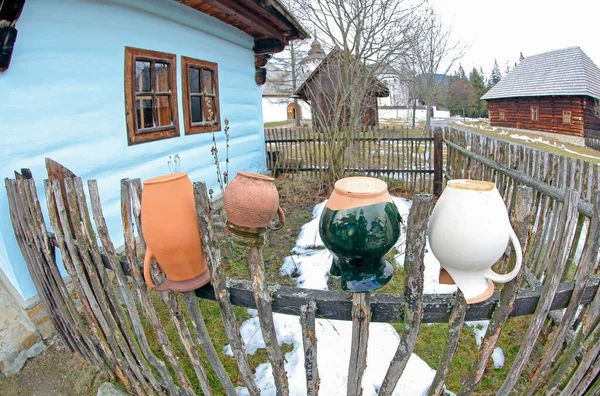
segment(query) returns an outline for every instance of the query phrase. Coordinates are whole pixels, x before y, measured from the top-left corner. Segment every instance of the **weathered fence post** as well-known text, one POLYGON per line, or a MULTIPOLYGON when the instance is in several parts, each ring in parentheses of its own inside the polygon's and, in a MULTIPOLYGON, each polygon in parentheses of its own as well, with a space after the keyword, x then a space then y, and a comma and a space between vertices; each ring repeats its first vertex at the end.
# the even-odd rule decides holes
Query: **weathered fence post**
POLYGON ((404 296, 404 316, 405 328, 396 352, 391 362, 378 395, 385 396, 392 394, 402 374, 415 347, 420 328, 423 306, 423 278, 427 228, 432 200, 432 196, 428 194, 415 196, 407 221, 406 250, 404 267, 405 273, 404 296))
POLYGON ((347 396, 358 396, 362 394, 362 389, 361 384, 363 375, 366 368, 367 350, 369 331, 369 327, 371 316, 371 295, 368 291, 364 293, 352 293, 352 336, 350 358, 347 385, 347 396))
POLYGON ((440 196, 442 192, 443 184, 443 129, 437 126, 434 130, 434 148, 433 152, 434 160, 434 173, 433 194, 436 198, 440 196))
POLYGON ((263 336, 268 357, 272 367, 274 380, 278 396, 288 396, 289 390, 283 357, 277 340, 272 311, 271 307, 272 299, 266 283, 262 246, 248 246, 246 249, 247 260, 251 271, 253 295, 256 303, 261 331, 263 336))
POLYGON ((214 237, 211 219, 211 212, 206 184, 202 182, 196 182, 194 185, 194 192, 200 232, 204 251, 206 255, 206 259, 211 275, 211 280, 214 290, 214 294, 219 306, 225 331, 229 340, 232 351, 242 378, 247 388, 250 395, 260 395, 260 390, 255 381, 254 376, 246 358, 235 315, 230 299, 230 293, 225 280, 223 269, 221 266, 221 254, 214 237))
POLYGON ((304 357, 304 364, 306 376, 307 388, 307 396, 317 396, 318 394, 320 382, 318 371, 317 358, 317 344, 315 324, 316 303, 313 299, 306 305, 302 305, 300 308, 301 314, 300 319, 303 337, 304 357))
POLYGON ((577 209, 579 204, 579 192, 572 189, 568 189, 566 195, 564 204, 560 214, 559 227, 550 260, 553 264, 549 269, 547 273, 541 295, 536 310, 518 353, 504 382, 498 393, 501 394, 508 394, 512 390, 528 361, 540 333, 545 320, 550 310, 552 299, 557 289, 565 265, 568 257, 568 250, 563 247, 568 245, 574 232, 578 215, 577 209))

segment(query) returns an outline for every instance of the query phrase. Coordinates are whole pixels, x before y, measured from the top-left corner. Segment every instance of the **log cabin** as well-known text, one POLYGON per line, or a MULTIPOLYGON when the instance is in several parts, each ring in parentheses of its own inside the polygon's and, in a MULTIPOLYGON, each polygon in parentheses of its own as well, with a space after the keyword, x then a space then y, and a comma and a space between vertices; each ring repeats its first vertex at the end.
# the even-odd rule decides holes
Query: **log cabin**
MULTIPOLYGON (((348 86, 344 87, 342 75, 351 72, 344 69, 344 55, 340 49, 335 48, 329 53, 294 93, 300 99, 310 104, 313 128, 316 131, 323 131, 336 117, 339 124, 347 124, 350 112, 344 107, 340 107, 342 101, 340 97, 348 94, 348 86), (335 116, 336 110, 342 114, 338 117, 335 116)), ((361 89, 365 88, 365 94, 362 99, 362 106, 360 110, 361 125, 367 127, 378 126, 378 105, 377 98, 389 96, 389 89, 369 69, 358 62, 353 62, 351 69, 355 69, 353 76, 358 81, 357 86, 361 89)))
POLYGON ((579 136, 600 131, 600 121, 598 109, 598 100, 600 100, 600 70, 588 56, 578 47, 571 47, 527 57, 481 98, 487 101, 489 113, 490 125, 495 126, 535 130, 579 136))

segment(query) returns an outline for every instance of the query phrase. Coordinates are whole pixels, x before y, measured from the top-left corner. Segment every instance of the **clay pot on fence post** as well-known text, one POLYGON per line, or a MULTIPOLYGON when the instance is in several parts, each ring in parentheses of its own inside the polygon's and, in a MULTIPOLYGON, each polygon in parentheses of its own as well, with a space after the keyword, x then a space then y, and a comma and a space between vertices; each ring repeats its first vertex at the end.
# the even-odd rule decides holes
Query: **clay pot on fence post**
POLYGON ((341 285, 344 290, 354 292, 367 292, 380 288, 389 282, 393 275, 393 267, 384 257, 396 243, 400 235, 400 215, 387 189, 387 184, 380 180, 368 177, 349 177, 337 181, 320 219, 319 227, 320 235, 325 245, 333 253, 332 275, 341 275, 341 285))
POLYGON ((265 241, 265 233, 281 229, 285 222, 285 215, 279 204, 279 196, 272 177, 245 171, 239 171, 236 176, 228 185, 224 193, 224 207, 227 218, 227 229, 232 235, 235 242, 247 246, 263 246, 265 241), (274 217, 278 217, 278 221, 274 226, 270 225, 274 217))
POLYGON ((481 302, 491 297, 494 291, 494 282, 505 283, 515 278, 520 269, 522 261, 522 253, 520 244, 511 226, 505 204, 494 183, 475 180, 462 179, 448 181, 447 185, 435 206, 429 222, 429 242, 433 253, 441 265, 440 282, 447 284, 455 283, 465 296, 467 303, 481 302), (516 261, 514 269, 507 274, 497 274, 491 268, 503 255, 510 240, 513 244, 516 261))
POLYGON ((194 197, 193 186, 186 173, 180 172, 150 179, 145 181, 142 196, 141 208, 142 228, 146 245, 146 253, 144 263, 144 276, 147 284, 152 288, 159 291, 169 290, 182 292, 196 289, 210 282, 210 276, 202 246, 194 197), (159 267, 165 274, 167 279, 162 285, 154 285, 150 276, 150 266, 152 258, 156 260, 159 267))

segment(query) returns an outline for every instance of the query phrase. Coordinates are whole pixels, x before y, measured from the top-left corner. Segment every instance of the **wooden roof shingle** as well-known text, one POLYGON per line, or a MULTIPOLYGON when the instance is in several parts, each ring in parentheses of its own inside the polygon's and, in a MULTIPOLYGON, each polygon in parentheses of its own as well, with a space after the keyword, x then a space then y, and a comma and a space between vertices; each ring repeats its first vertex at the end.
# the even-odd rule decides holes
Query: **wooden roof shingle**
POLYGON ((527 57, 481 98, 487 100, 494 99, 520 97, 558 96, 589 96, 600 100, 600 70, 588 56, 578 47, 570 47, 563 49, 557 50, 527 57))

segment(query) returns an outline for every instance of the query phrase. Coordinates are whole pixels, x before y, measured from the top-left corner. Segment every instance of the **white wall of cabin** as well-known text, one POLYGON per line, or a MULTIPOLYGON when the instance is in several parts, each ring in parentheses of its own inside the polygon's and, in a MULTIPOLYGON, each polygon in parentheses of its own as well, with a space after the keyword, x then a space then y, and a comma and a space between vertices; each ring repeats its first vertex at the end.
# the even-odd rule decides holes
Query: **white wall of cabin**
MULTIPOLYGON (((265 171, 265 153, 260 88, 255 82, 253 38, 237 29, 218 20, 171 0, 27 0, 17 25, 18 33, 10 68, 0 75, 0 91, 3 97, 0 109, 0 133, 2 140, 0 147, 0 170, 2 177, 14 177, 12 171, 30 167, 35 178, 44 213, 47 218, 42 180, 47 177, 43 158, 49 157, 61 163, 86 180, 97 178, 104 210, 113 241, 117 246, 123 243, 120 215, 120 179, 125 178, 139 178, 143 180, 169 172, 167 162, 169 155, 180 154, 181 170, 188 173, 192 181, 206 180, 208 187, 219 192, 211 153, 212 135, 208 133, 184 136, 181 78, 181 55, 218 63, 221 123, 227 118, 230 122, 230 179, 239 170, 265 171), (126 46, 177 54, 178 111, 181 136, 132 146, 127 145, 124 94, 124 55, 126 46)), ((35 296, 36 292, 17 244, 9 217, 6 191, 0 192, 0 267, 25 300, 35 296)), ((223 131, 216 132, 221 161, 225 160, 225 141, 223 131)))

